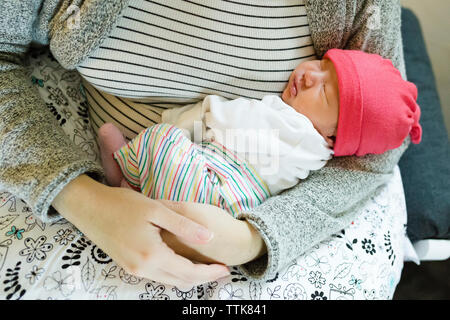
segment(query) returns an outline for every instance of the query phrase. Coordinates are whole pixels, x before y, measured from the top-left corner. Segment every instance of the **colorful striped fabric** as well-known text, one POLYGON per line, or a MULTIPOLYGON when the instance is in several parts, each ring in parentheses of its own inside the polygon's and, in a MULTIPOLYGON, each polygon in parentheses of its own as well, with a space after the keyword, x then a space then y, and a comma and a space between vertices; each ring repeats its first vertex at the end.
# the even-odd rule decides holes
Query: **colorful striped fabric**
POLYGON ((257 206, 270 196, 268 188, 264 182, 253 168, 217 142, 204 142, 200 144, 195 144, 185 137, 180 129, 168 124, 158 124, 141 131, 136 137, 113 154, 114 159, 116 160, 129 184, 147 196, 156 199, 162 199, 206 203, 218 206, 226 210, 235 217, 237 213, 249 210, 257 206))

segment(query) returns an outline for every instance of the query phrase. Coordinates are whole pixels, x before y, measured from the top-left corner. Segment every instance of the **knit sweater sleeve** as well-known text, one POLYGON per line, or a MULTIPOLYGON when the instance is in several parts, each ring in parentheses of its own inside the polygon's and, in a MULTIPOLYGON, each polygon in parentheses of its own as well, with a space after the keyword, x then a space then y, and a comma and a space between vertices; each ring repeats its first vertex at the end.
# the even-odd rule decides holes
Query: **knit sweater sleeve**
POLYGON ((403 51, 403 44, 401 32, 401 7, 398 1, 394 0, 372 0, 368 1, 356 1, 355 19, 349 28, 351 31, 344 49, 362 50, 366 52, 378 54, 392 61, 393 65, 399 70, 403 78, 406 79, 406 74, 403 51))
MULTIPOLYGON (((259 231, 266 244, 268 253, 260 258, 239 267, 242 273, 255 279, 269 279, 290 262, 329 236, 348 226, 362 210, 364 203, 375 191, 392 177, 393 170, 410 142, 409 136, 399 148, 377 155, 369 155, 362 157, 337 157, 330 160, 324 168, 313 173, 294 187, 270 199, 251 211, 243 213, 237 218, 245 219, 259 231)), ((350 25, 338 30, 337 25, 342 26, 342 20, 333 25, 327 25, 328 31, 336 27, 336 32, 341 32, 343 38, 341 47, 349 49, 361 49, 390 58, 404 76, 404 68, 400 28, 400 3, 389 0, 384 1, 360 1, 346 0, 345 16, 334 15, 329 12, 313 13, 315 17, 324 17, 329 14, 332 19, 341 19, 350 25), (368 19, 374 14, 379 16, 368 19)), ((315 44, 319 57, 331 46, 329 41, 335 41, 330 32, 316 33, 315 44), (320 39, 322 35, 328 39, 320 39)), ((326 7, 310 0, 311 4, 309 9, 319 11, 326 7)))
POLYGON ((99 163, 89 160, 88 156, 68 138, 46 107, 37 90, 31 83, 27 76, 24 65, 25 58, 30 48, 30 44, 35 33, 33 29, 34 22, 39 20, 39 10, 42 1, 30 0, 24 1, 0 1, 0 8, 1 15, 0 20, 0 189, 12 193, 25 201, 31 208, 34 214, 46 222, 57 220, 61 218, 51 206, 53 200, 66 184, 81 174, 86 173, 99 180, 103 175, 103 171, 99 163))

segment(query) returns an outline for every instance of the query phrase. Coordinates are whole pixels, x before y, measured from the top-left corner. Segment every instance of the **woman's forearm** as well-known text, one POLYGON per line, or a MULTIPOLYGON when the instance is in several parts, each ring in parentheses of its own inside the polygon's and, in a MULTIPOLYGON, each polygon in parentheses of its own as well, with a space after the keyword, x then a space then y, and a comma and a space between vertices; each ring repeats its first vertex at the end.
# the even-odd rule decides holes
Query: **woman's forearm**
POLYGON ((249 276, 257 278, 271 278, 282 268, 316 244, 349 225, 352 220, 360 213, 360 205, 381 185, 387 182, 391 178, 393 169, 410 142, 407 138, 399 148, 388 151, 381 155, 372 155, 364 157, 346 157, 334 158, 323 168, 315 172, 296 186, 276 196, 269 199, 251 211, 238 216, 250 221, 261 234, 266 243, 269 256, 266 261, 259 261, 255 264, 247 264, 243 270, 249 276))

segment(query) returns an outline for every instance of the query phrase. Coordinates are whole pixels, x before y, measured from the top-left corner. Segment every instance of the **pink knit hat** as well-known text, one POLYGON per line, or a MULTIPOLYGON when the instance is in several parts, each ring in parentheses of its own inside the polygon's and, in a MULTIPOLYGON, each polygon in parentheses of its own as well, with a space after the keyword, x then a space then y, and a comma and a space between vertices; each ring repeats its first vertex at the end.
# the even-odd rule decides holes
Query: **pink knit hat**
POLYGON ((417 88, 413 83, 403 80, 400 73, 393 65, 391 61, 378 55, 365 53, 361 51, 350 50, 330 49, 324 56, 332 61, 337 72, 339 91, 339 116, 336 140, 334 146, 334 156, 377 154, 399 147, 406 137, 410 134, 412 142, 416 144, 421 141, 422 129, 419 123, 420 109, 416 102, 417 96, 417 88))

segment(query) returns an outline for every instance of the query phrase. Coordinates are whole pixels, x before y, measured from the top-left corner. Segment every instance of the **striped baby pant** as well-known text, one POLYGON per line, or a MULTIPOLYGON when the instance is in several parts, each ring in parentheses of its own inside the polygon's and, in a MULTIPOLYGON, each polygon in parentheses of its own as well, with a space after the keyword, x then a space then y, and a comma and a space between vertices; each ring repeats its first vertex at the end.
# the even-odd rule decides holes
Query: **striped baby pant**
POLYGON ((253 168, 219 143, 215 142, 204 142, 197 144, 190 141, 180 129, 168 124, 158 124, 141 131, 135 138, 115 152, 113 156, 121 169, 126 180, 134 189, 139 190, 149 198, 205 203, 218 206, 226 210, 233 216, 256 207, 269 197, 269 189, 253 168))

